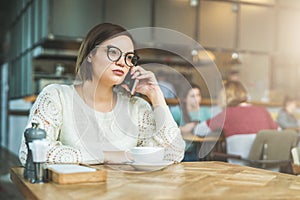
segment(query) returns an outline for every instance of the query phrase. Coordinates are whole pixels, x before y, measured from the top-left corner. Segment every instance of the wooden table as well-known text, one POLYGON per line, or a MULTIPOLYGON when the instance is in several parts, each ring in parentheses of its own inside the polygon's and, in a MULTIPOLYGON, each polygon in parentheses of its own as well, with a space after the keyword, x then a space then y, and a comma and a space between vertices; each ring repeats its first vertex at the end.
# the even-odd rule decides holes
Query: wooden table
POLYGON ((216 136, 210 136, 202 137, 195 135, 191 133, 182 133, 182 136, 184 140, 191 142, 201 142, 199 143, 206 142, 218 142, 220 139, 220 137, 216 136))
POLYGON ((64 199, 160 199, 258 199, 300 199, 300 177, 286 174, 221 162, 186 162, 172 165, 162 170, 152 172, 122 171, 122 166, 107 166, 99 165, 94 167, 99 168, 105 168, 107 171, 107 182, 64 185, 59 185, 54 183, 36 184, 32 184, 24 180, 22 174, 24 168, 18 167, 11 169, 11 179, 27 199, 39 199, 46 200, 51 199, 55 200, 64 199))

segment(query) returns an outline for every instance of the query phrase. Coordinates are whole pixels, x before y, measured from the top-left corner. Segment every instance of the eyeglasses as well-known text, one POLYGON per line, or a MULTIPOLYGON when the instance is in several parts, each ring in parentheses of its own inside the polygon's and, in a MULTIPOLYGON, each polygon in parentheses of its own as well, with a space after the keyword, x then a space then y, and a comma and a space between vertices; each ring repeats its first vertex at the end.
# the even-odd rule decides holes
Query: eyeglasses
MULTIPOLYGON (((108 45, 107 47, 106 45, 107 51, 107 56, 110 61, 115 62, 119 61, 123 54, 124 54, 124 58, 125 64, 129 67, 131 67, 136 66, 139 59, 139 56, 134 52, 129 52, 125 53, 120 50, 119 48, 114 46, 108 45)), ((97 45, 96 48, 99 48, 100 46, 101 45, 97 45)))

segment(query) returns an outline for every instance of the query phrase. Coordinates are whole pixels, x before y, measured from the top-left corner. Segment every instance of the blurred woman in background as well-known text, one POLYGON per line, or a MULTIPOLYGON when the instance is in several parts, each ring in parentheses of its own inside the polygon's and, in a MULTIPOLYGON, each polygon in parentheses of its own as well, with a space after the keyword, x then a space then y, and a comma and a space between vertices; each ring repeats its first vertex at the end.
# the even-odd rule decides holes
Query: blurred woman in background
POLYGON ((212 131, 222 130, 225 137, 229 137, 238 134, 249 134, 256 133, 261 130, 266 129, 277 129, 278 125, 274 122, 270 114, 265 107, 259 106, 254 106, 247 102, 248 94, 244 86, 238 81, 229 81, 225 83, 224 88, 220 96, 224 98, 222 101, 226 106, 223 111, 212 118, 204 122, 199 123, 194 130, 194 134, 201 136, 205 136, 212 131))
POLYGON ((177 124, 179 125, 182 132, 190 132, 192 131, 194 127, 192 124, 196 124, 194 122, 206 121, 207 119, 211 118, 211 113, 210 113, 208 108, 206 107, 201 107, 200 104, 202 100, 201 91, 199 86, 195 84, 191 84, 191 88, 183 92, 182 96, 180 99, 180 107, 175 107, 177 108, 172 111, 172 114, 177 124))
MULTIPOLYGON (((172 110, 172 114, 180 129, 183 134, 186 133, 192 133, 193 130, 198 123, 202 121, 205 121, 211 118, 211 113, 207 107, 204 107, 200 106, 201 101, 202 99, 200 87, 195 84, 191 84, 191 85, 190 89, 185 90, 185 91, 180 99, 180 106, 178 106, 173 109, 172 110)), ((196 147, 193 143, 187 142, 186 143, 186 148, 185 152, 184 161, 194 161, 199 160, 196 147)))
MULTIPOLYGON (((212 118, 204 122, 198 124, 193 131, 195 135, 201 136, 205 136, 213 131, 220 133, 222 131, 226 141, 226 152, 230 154, 235 154, 239 155, 244 158, 247 158, 253 141, 259 131, 265 129, 277 129, 278 125, 274 122, 270 114, 265 107, 259 106, 254 106, 247 102, 248 94, 246 90, 242 84, 238 81, 229 81, 225 83, 225 84, 220 96, 221 98, 222 105, 226 105, 223 110, 223 111, 218 114, 212 118)), ((241 161, 235 161, 229 159, 228 162, 239 164, 245 164, 241 161)))

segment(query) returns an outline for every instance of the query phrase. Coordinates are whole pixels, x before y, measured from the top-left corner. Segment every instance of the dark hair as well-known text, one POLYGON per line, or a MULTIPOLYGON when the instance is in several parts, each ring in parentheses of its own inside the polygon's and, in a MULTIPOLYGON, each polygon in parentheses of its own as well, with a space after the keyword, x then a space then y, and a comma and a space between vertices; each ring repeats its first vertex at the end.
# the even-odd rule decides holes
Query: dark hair
POLYGON ((78 77, 79 80, 83 81, 88 80, 92 80, 92 69, 91 64, 87 62, 87 57, 95 47, 95 46, 100 44, 109 39, 122 35, 128 36, 132 41, 134 43, 133 39, 130 33, 124 28, 118 25, 109 23, 103 23, 97 25, 90 30, 83 41, 80 47, 77 58, 76 65, 76 73, 78 77))
POLYGON ((201 95, 201 90, 199 86, 193 83, 191 83, 189 88, 188 88, 182 93, 181 100, 181 107, 183 119, 185 123, 191 122, 192 121, 188 113, 187 108, 186 100, 185 100, 187 96, 191 89, 199 89, 201 95))

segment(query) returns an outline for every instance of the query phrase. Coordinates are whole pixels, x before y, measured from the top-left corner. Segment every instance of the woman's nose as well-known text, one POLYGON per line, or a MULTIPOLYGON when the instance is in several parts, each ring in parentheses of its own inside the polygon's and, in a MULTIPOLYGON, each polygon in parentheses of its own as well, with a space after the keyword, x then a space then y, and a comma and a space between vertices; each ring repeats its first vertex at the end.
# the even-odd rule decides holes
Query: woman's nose
POLYGON ((117 65, 121 67, 125 67, 126 65, 125 61, 123 57, 123 55, 120 59, 115 62, 116 64, 117 65))

